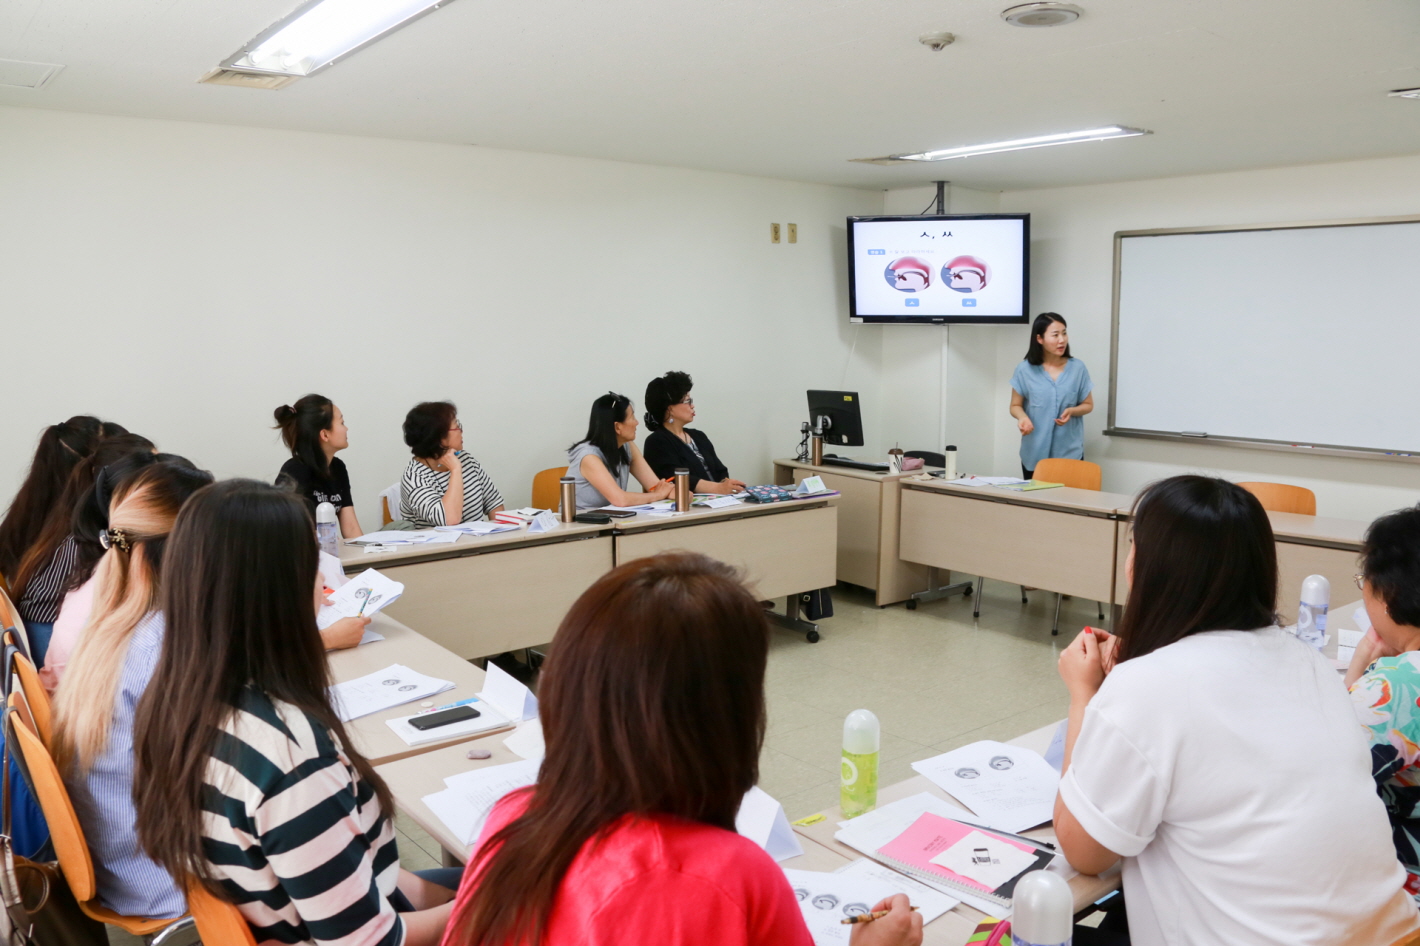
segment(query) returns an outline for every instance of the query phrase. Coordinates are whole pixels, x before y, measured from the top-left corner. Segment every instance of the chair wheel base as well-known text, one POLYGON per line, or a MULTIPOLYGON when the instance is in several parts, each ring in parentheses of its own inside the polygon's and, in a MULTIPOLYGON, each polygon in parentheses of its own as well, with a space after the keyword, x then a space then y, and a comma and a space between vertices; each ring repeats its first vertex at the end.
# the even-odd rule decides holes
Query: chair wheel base
POLYGON ((916 611, 918 604, 917 600, 909 599, 905 602, 907 610, 916 611))

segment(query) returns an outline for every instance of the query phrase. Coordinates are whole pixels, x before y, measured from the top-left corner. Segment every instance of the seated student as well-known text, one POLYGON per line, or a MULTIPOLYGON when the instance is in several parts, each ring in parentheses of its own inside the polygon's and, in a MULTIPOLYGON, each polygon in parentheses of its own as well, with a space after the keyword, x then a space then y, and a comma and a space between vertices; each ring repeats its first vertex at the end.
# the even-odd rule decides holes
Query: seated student
POLYGON ((291 405, 284 405, 275 409, 274 416, 283 440, 292 455, 282 466, 277 479, 278 486, 284 482, 291 484, 298 494, 309 503, 312 513, 320 503, 329 502, 335 509, 344 538, 355 538, 363 534, 356 515, 347 467, 335 454, 349 446, 348 431, 341 411, 329 398, 316 394, 308 394, 291 405))
MULTIPOLYGON (((589 587, 563 619, 538 692, 546 750, 537 785, 505 797, 493 810, 466 871, 443 946, 609 946, 621 944, 748 946, 810 946, 812 941, 793 893, 780 868, 758 845, 735 832, 735 817, 744 795, 756 782, 765 725, 764 681, 769 633, 763 611, 729 566, 697 554, 672 553, 623 564, 589 587)), ((876 905, 893 911, 881 920, 853 927, 854 945, 920 943, 922 920, 903 895, 876 905)))
POLYGON ((138 706, 135 722, 137 831, 145 850, 183 886, 196 883, 237 906, 260 943, 433 946, 443 933, 454 893, 399 869, 389 789, 354 746, 328 696, 329 673, 315 622, 321 585, 316 542, 304 504, 286 490, 249 480, 231 480, 205 488, 185 504, 169 537, 161 604, 167 629, 153 678, 138 706))
POLYGON ((157 611, 165 541, 181 506, 192 494, 213 481, 211 474, 184 464, 161 462, 146 466, 116 491, 104 538, 108 548, 95 571, 95 615, 76 648, 55 698, 53 756, 64 778, 92 854, 99 899, 104 906, 126 916, 177 917, 186 913, 186 901, 168 873, 145 856, 138 842, 132 797, 133 775, 134 711, 151 677, 163 642, 163 615, 157 611))
POLYGON ((90 454, 101 437, 101 422, 93 416, 79 415, 45 429, 42 433, 27 475, 0 523, 0 581, 13 594, 15 577, 24 554, 36 541, 50 513, 56 505, 71 472, 78 463, 90 454))
POLYGON ((72 533, 73 515, 85 493, 91 488, 100 469, 132 452, 154 452, 153 443, 142 436, 126 433, 100 439, 90 455, 77 464, 68 477, 63 490, 34 542, 24 554, 12 580, 13 598, 29 635, 34 664, 43 668, 49 642, 62 599, 71 586, 71 578, 78 559, 77 545, 72 533))
POLYGON ((575 479, 578 511, 608 506, 630 506, 665 499, 673 494, 674 483, 660 481, 637 449, 635 441, 638 424, 631 401, 623 395, 610 392, 597 398, 593 403, 586 437, 569 447, 567 475, 575 479), (626 487, 633 474, 646 492, 627 492, 626 487))
POLYGON ((646 462, 658 478, 665 479, 672 477, 676 468, 690 469, 691 488, 694 492, 732 494, 744 488, 745 482, 730 478, 727 469, 717 456, 707 434, 686 427, 696 416, 694 401, 688 396, 693 386, 690 376, 684 372, 672 371, 648 383, 645 397, 646 410, 645 421, 652 433, 646 438, 644 452, 646 462))
POLYGON ((1053 820, 1062 851, 1075 869, 1095 875, 1120 860, 1132 946, 1193 943, 1306 944, 1388 944, 1420 926, 1416 905, 1404 891, 1405 872, 1397 861, 1353 710, 1328 659, 1274 623, 1278 565, 1270 522, 1257 499, 1236 484, 1205 476, 1177 476, 1152 485, 1136 503, 1127 573, 1130 600, 1116 636, 1087 628, 1061 655, 1058 669, 1071 695, 1063 771, 1053 820))
POLYGON ((400 517, 422 527, 456 524, 484 519, 504 508, 501 495, 476 459, 463 450, 463 428, 453 402, 421 402, 409 411, 403 425, 404 440, 414 454, 401 481, 400 517))
POLYGON ((1420 505, 1381 517, 1370 526, 1363 546, 1360 584, 1365 610, 1372 627, 1357 646, 1345 679, 1370 746, 1372 774, 1391 821, 1392 836, 1400 861, 1407 871, 1406 889, 1420 900, 1420 747, 1420 621, 1420 505))

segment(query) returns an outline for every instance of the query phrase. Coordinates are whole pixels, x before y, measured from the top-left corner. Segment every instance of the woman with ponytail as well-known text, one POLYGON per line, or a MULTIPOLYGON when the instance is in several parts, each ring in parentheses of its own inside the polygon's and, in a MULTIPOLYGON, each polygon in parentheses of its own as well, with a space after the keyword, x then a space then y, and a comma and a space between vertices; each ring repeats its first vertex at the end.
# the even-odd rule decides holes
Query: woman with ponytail
POLYGON ((11 590, 22 557, 35 541, 62 493, 69 475, 77 464, 92 452, 101 435, 101 423, 95 416, 79 415, 45 429, 41 436, 28 474, 0 524, 0 578, 11 590))
POLYGON ((190 495, 212 482, 212 475, 183 462, 161 461, 145 466, 115 493, 101 540, 106 549, 95 572, 92 615, 55 695, 54 753, 92 852, 99 898, 104 906, 123 915, 176 918, 186 912, 185 899, 167 872, 150 860, 139 846, 132 793, 134 762, 134 713, 156 665, 164 634, 163 615, 158 609, 163 549, 179 510, 190 495))
POLYGON ((283 464, 276 481, 277 485, 290 485, 312 510, 321 503, 328 501, 336 510, 344 538, 355 538, 363 534, 356 515, 346 465, 334 455, 349 446, 348 431, 341 411, 329 398, 316 394, 308 394, 291 405, 284 405, 274 410, 274 418, 283 440, 293 456, 283 464))
POLYGON ((647 427, 653 432, 646 438, 644 456, 656 476, 663 479, 673 476, 675 468, 689 468, 691 488, 694 492, 732 494, 744 489, 746 483, 731 478, 725 465, 716 455, 713 445, 704 432, 687 428, 696 416, 694 401, 689 395, 692 388, 692 380, 686 372, 670 371, 648 383, 645 396, 647 427))

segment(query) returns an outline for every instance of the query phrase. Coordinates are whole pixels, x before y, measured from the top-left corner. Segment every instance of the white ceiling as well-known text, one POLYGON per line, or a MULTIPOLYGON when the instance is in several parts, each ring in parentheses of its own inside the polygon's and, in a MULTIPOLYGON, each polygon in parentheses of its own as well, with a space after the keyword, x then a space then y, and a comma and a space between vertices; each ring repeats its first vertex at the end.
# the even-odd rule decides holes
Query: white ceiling
POLYGON ((607 4, 579 0, 458 0, 323 73, 279 92, 199 85, 199 77, 298 4, 294 0, 6 0, 0 4, 0 58, 61 63, 67 68, 42 90, 0 87, 0 104, 481 145, 867 187, 905 187, 939 178, 982 189, 1014 189, 1420 153, 1420 101, 1386 98, 1386 90, 1420 85, 1420 3, 1410 0, 1082 0, 1086 15, 1072 25, 1046 29, 1011 28, 998 15, 1012 0, 613 0, 607 4), (1153 136, 901 168, 849 163, 848 159, 961 145, 1119 123, 1152 129, 1153 136), (918 44, 917 35, 934 29, 956 32, 958 43, 937 54, 918 44))

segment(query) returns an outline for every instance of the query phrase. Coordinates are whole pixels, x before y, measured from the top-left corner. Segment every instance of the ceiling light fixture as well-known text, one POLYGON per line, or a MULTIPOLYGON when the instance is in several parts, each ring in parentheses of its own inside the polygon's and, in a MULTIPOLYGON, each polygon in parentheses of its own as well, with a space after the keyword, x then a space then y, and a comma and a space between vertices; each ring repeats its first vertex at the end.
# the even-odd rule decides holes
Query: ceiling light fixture
POLYGON ((1409 89, 1401 89, 1390 91, 1387 96, 1393 97, 1411 99, 1420 99, 1420 88, 1413 88, 1409 89))
POLYGON ((221 64, 221 68, 262 74, 307 77, 318 73, 406 25, 446 4, 450 0, 312 0, 261 33, 221 64))
POLYGON ((1001 17, 1009 24, 1020 27, 1050 27, 1072 23, 1082 15, 1083 9, 1075 4, 1050 2, 1029 2, 1009 7, 1001 13, 1001 17))
POLYGON ((954 148, 910 154, 893 155, 886 159, 866 159, 872 161, 939 161, 1012 151, 1025 150, 1088 141, 1099 141, 1153 134, 1147 130, 1122 126, 1108 126, 1093 129, 954 148))

